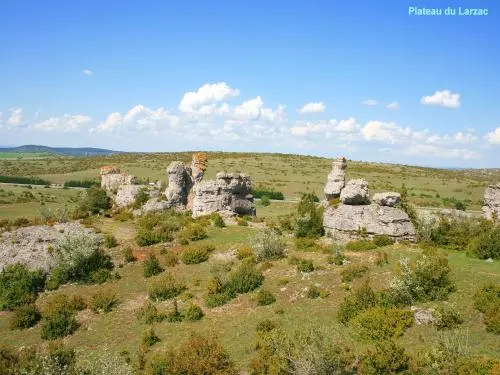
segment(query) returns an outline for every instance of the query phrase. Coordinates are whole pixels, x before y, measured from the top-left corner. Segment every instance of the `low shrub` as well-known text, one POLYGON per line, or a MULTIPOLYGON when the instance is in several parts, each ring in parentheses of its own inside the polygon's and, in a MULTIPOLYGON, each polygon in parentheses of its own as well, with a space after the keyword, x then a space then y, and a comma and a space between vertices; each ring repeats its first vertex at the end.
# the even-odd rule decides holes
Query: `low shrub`
POLYGON ((29 328, 34 326, 38 323, 41 318, 41 316, 35 304, 27 304, 18 307, 15 309, 10 321, 10 329, 24 329, 29 328))
POLYGON ((271 202, 269 196, 265 195, 264 194, 261 198, 260 202, 262 206, 266 207, 270 205, 271 202))
POLYGON ((176 232, 177 232, 185 225, 187 218, 182 214, 172 210, 168 210, 161 213, 150 213, 141 217, 138 222, 139 228, 136 237, 137 244, 141 246, 149 246, 158 243, 172 241, 176 232))
POLYGON ((258 232, 257 233, 252 240, 252 244, 251 246, 256 256, 258 261, 265 260, 274 260, 279 259, 285 256, 285 243, 282 238, 277 232, 271 229, 265 229, 258 232))
POLYGON ((314 239, 312 238, 305 237, 301 237, 299 238, 295 238, 295 249, 298 251, 313 251, 315 247, 316 243, 314 239))
POLYGON ((144 306, 137 311, 136 315, 138 319, 142 320, 147 324, 151 324, 155 322, 160 322, 164 320, 165 318, 165 314, 160 313, 155 305, 149 301, 147 301, 144 306))
POLYGON ((366 274, 368 272, 369 268, 365 265, 355 263, 347 265, 341 272, 342 281, 345 282, 350 282, 357 278, 359 278, 366 274))
POLYGON ((216 212, 211 215, 211 219, 213 226, 220 228, 222 228, 226 226, 224 220, 220 214, 216 212))
POLYGON ((458 311, 457 311, 451 307, 439 306, 434 313, 436 319, 433 324, 435 325, 438 330, 454 329, 463 323, 463 319, 458 311))
POLYGON ((211 245, 205 245, 201 246, 191 246, 187 248, 183 251, 181 255, 181 259, 184 264, 198 264, 207 261, 209 257, 210 252, 214 251, 215 247, 211 245))
POLYGON ((393 245, 396 242, 390 236, 384 235, 375 235, 373 238, 373 242, 377 247, 381 247, 393 245))
POLYGON ((142 339, 142 344, 148 347, 152 346, 157 343, 161 341, 159 337, 156 334, 153 328, 151 327, 144 332, 142 339))
POLYGON ((351 251, 365 251, 372 250, 377 248, 377 245, 371 240, 363 239, 361 240, 357 240, 348 242, 346 245, 346 250, 351 251))
POLYGON ((236 218, 237 225, 240 226, 248 226, 248 221, 241 217, 237 217, 239 218, 236 218))
POLYGON ((278 200, 284 200, 284 196, 282 192, 278 192, 270 190, 260 189, 252 189, 252 194, 256 199, 261 198, 266 195, 269 199, 278 200))
POLYGON ((500 334, 500 286, 492 284, 488 284, 483 286, 477 290, 474 296, 474 305, 477 310, 483 313, 484 322, 486 326, 487 331, 497 334, 500 334))
POLYGON ((108 196, 106 190, 103 189, 97 186, 93 186, 86 190, 86 193, 80 201, 78 209, 82 212, 88 212, 92 214, 96 214, 111 207, 111 200, 108 196))
POLYGON ((260 306, 264 306, 272 304, 276 301, 276 299, 273 294, 269 291, 264 289, 261 289, 257 294, 257 305, 260 306))
POLYGON ((6 265, 0 273, 0 310, 11 310, 26 304, 34 303, 39 292, 43 290, 45 279, 43 272, 41 270, 33 271, 28 270, 24 264, 18 263, 14 264, 6 265))
POLYGON ((90 303, 90 307, 92 311, 96 313, 101 312, 105 313, 109 312, 118 304, 118 300, 115 294, 109 291, 102 290, 96 293, 92 297, 90 303))
POLYGON ((369 285, 368 283, 364 283, 356 289, 349 295, 345 297, 339 308, 337 318, 341 323, 345 324, 361 312, 365 310, 376 306, 378 299, 376 294, 369 285))
POLYGON ((142 207, 149 199, 149 196, 146 189, 145 188, 141 188, 137 193, 135 197, 135 199, 132 205, 133 207, 137 209, 142 207))
POLYGON ((297 214, 298 218, 295 223, 294 230, 295 228, 295 237, 306 237, 315 238, 324 235, 323 220, 323 207, 316 204, 319 200, 319 198, 313 194, 307 193, 309 194, 303 194, 297 208, 297 214))
POLYGON ((126 210, 122 210, 118 212, 117 211, 114 215, 113 213, 113 219, 117 221, 124 222, 128 221, 133 219, 134 216, 133 216, 132 212, 126 210))
POLYGON ((163 253, 164 259, 163 257, 165 265, 169 267, 172 267, 176 266, 179 262, 179 258, 176 253, 169 251, 167 251, 163 253))
POLYGON ((358 373, 365 375, 394 374, 404 374, 410 369, 410 356, 405 351, 404 347, 399 346, 392 341, 383 341, 381 342, 377 342, 374 349, 367 349, 363 355, 358 373))
POLYGON ((221 306, 225 304, 235 297, 236 295, 235 293, 229 290, 225 290, 225 291, 218 293, 211 294, 207 294, 206 298, 205 299, 205 303, 206 307, 211 308, 213 308, 221 306))
POLYGON ((148 278, 159 274, 164 271, 164 270, 156 256, 154 254, 150 254, 144 261, 143 266, 143 273, 144 277, 148 278))
POLYGON ((228 285, 229 288, 236 293, 247 293, 256 289, 263 283, 264 277, 261 272, 256 269, 254 265, 249 262, 244 262, 233 272, 232 272, 229 278, 228 285))
POLYGON ((321 293, 320 289, 315 285, 313 284, 308 288, 306 296, 309 298, 314 299, 319 298, 321 293))
POLYGON ((486 259, 490 258, 495 259, 500 259, 500 226, 496 226, 491 230, 482 234, 478 237, 472 240, 468 248, 468 253, 473 255, 481 259, 486 259))
POLYGON ((149 294, 150 298, 158 300, 165 300, 173 298, 179 296, 186 288, 185 284, 181 282, 176 280, 171 274, 167 273, 166 274, 157 276, 150 282, 149 289, 149 294))
POLYGON ((374 261, 377 266, 381 267, 389 263, 388 258, 388 254, 384 251, 377 251, 375 255, 375 261, 374 261))
POLYGON ((183 318, 184 320, 189 321, 197 321, 202 319, 204 315, 204 313, 200 306, 199 306, 195 304, 191 304, 182 312, 183 318))
POLYGON ((55 295, 50 299, 42 313, 42 330, 41 335, 42 339, 54 340, 71 334, 78 329, 79 325, 75 318, 76 306, 70 301, 66 295, 55 295))
POLYGON ((297 270, 300 272, 309 273, 314 271, 314 266, 312 260, 300 259, 297 265, 297 270))
POLYGON ((112 248, 116 247, 118 243, 117 242, 116 238, 111 234, 105 234, 104 239, 104 246, 107 248, 112 248))
POLYGON ((100 268, 96 270, 91 272, 89 278, 91 283, 98 284, 102 284, 111 279, 113 276, 110 270, 105 268, 100 268))
POLYGON ((261 333, 266 333, 271 331, 277 328, 277 323, 269 319, 265 319, 265 320, 259 322, 256 326, 256 332, 261 333))
POLYGON ((128 246, 123 249, 123 255, 125 262, 129 263, 134 262, 137 260, 137 259, 133 253, 132 247, 128 246))
POLYGON ((254 253, 252 249, 248 246, 242 246, 237 249, 237 253, 236 255, 237 259, 242 260, 242 259, 254 257, 254 253))
POLYGON ((403 335, 405 330, 413 325, 413 312, 408 310, 393 308, 372 307, 361 312, 352 319, 350 323, 356 333, 356 335, 362 339, 367 340, 379 341, 403 335))
POLYGON ((207 231, 204 227, 199 224, 190 224, 183 228, 179 233, 179 240, 181 244, 187 244, 191 241, 196 241, 201 240, 208 237, 207 231))

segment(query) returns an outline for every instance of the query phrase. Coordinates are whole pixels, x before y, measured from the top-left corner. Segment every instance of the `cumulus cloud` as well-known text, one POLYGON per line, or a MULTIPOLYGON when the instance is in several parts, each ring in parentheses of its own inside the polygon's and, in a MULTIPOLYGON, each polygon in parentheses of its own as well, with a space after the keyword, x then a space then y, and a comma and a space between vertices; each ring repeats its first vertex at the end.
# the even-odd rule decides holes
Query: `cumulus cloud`
POLYGON ((10 110, 9 108, 10 115, 8 119, 7 120, 7 125, 10 126, 15 126, 13 127, 20 125, 23 119, 23 109, 21 108, 11 108, 10 110))
POLYGON ((474 159, 478 159, 482 156, 480 154, 474 151, 462 148, 449 148, 432 145, 415 144, 410 146, 407 150, 407 154, 414 156, 418 156, 438 158, 457 159, 470 160, 474 159))
POLYGON ((489 132, 486 137, 489 143, 494 144, 500 144, 500 127, 497 128, 497 129, 492 132, 489 132))
POLYGON ((355 118, 350 118, 346 120, 338 120, 334 119, 314 122, 307 122, 303 123, 299 122, 294 126, 290 128, 291 134, 295 136, 305 136, 309 134, 316 134, 320 133, 326 136, 326 137, 330 137, 333 133, 354 133, 358 131, 360 127, 356 122, 355 118))
POLYGON ((444 90, 440 91, 436 91, 433 95, 429 96, 425 96, 421 98, 420 103, 426 105, 436 105, 441 106, 447 108, 455 109, 461 107, 460 98, 460 94, 456 93, 452 93, 448 90, 444 90))
POLYGON ((34 124, 33 128, 37 130, 48 132, 54 131, 67 132, 72 132, 81 130, 82 126, 90 122, 91 118, 87 116, 81 115, 72 115, 66 114, 59 117, 52 117, 46 120, 34 124))
POLYGON ((83 74, 87 76, 91 76, 93 73, 93 71, 89 69, 86 69, 82 71, 83 74))
POLYGON ((178 107, 181 112, 190 113, 196 113, 201 108, 206 105, 210 105, 227 99, 227 98, 239 96, 240 93, 238 89, 232 89, 225 81, 213 84, 206 84, 202 86, 196 91, 185 93, 178 107))
POLYGON ((306 104, 297 111, 302 114, 313 113, 321 113, 325 111, 325 106, 323 102, 311 102, 306 104))
POLYGON ((407 139, 411 139, 413 132, 411 128, 407 127, 403 128, 392 122, 372 121, 368 121, 365 125, 361 130, 362 135, 365 140, 370 141, 383 141, 391 143, 395 143, 401 140, 407 139))
POLYGON ((378 101, 374 99, 369 99, 362 102, 363 105, 371 106, 375 106, 378 105, 378 101))
POLYGON ((469 144, 474 142, 478 140, 478 138, 475 134, 459 132, 452 135, 447 134, 442 136, 438 135, 434 135, 430 136, 426 139, 426 142, 432 144, 455 144, 453 143, 462 144, 469 144))
POLYGON ((392 110, 399 110, 400 108, 400 104, 397 102, 395 101, 386 105, 386 108, 392 110))

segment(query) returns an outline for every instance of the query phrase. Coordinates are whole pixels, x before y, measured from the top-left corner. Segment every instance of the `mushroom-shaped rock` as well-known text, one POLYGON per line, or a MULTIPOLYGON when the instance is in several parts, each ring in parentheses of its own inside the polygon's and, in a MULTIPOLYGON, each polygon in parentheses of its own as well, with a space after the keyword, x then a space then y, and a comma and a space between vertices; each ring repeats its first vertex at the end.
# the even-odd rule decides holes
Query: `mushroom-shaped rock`
POLYGON ((386 192, 382 193, 378 193, 374 194, 372 200, 376 203, 382 206, 394 207, 397 204, 401 201, 401 196, 399 193, 395 192, 386 192))
POLYGON ((345 185, 345 178, 346 174, 347 162, 344 157, 339 157, 332 162, 332 169, 328 175, 327 182, 324 188, 325 197, 327 201, 328 200, 340 197, 341 192, 345 185))

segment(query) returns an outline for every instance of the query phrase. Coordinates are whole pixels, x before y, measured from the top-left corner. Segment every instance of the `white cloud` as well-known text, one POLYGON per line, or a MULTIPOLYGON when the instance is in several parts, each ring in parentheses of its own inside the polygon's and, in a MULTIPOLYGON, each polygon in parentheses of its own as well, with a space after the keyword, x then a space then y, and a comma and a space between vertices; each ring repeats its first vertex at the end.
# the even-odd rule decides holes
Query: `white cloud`
POLYGON ((323 102, 311 102, 306 104, 297 111, 302 114, 311 113, 321 113, 325 111, 325 106, 323 102))
POLYGON ((43 121, 37 123, 32 127, 41 131, 49 132, 53 131, 70 132, 81 130, 82 126, 90 122, 91 118, 87 116, 81 115, 72 115, 66 114, 60 117, 53 117, 43 121))
POLYGON ((328 138, 332 136, 335 133, 354 133, 358 131, 360 127, 356 122, 355 118, 350 118, 346 120, 338 120, 334 119, 315 122, 309 122, 303 123, 299 122, 294 126, 290 128, 291 134, 295 136, 305 136, 309 134, 320 133, 324 135, 328 138))
POLYGON ((466 160, 478 159, 482 156, 480 154, 474 151, 466 149, 460 148, 450 148, 440 147, 433 145, 429 145, 417 144, 415 145, 411 145, 407 150, 407 154, 414 156, 419 156, 437 158, 461 159, 466 160))
POLYGON ((181 112, 190 113, 196 113, 202 106, 220 102, 228 98, 238 96, 240 92, 236 89, 229 87, 227 83, 223 82, 212 84, 206 84, 200 87, 197 91, 185 93, 178 107, 181 112))
POLYGON ((93 71, 89 69, 86 69, 82 71, 83 74, 87 76, 91 76, 93 73, 93 71))
POLYGON ((383 141, 391 143, 395 143, 402 140, 406 139, 407 140, 412 138, 413 132, 410 127, 403 128, 394 123, 391 123, 379 121, 369 121, 361 130, 362 135, 365 140, 372 141, 372 140, 379 141, 383 141))
POLYGON ((486 135, 486 139, 492 144, 500 144, 500 127, 497 128, 497 129, 492 132, 490 132, 486 135))
POLYGON ((399 110, 400 108, 400 104, 397 102, 395 101, 386 105, 386 108, 392 110, 399 110))
POLYGON ((429 96, 425 96, 421 98, 420 103, 426 105, 438 105, 447 108, 451 108, 455 109, 460 107, 461 103, 460 102, 460 94, 456 93, 452 93, 448 90, 444 90, 442 91, 436 91, 433 95, 429 96))
POLYGON ((426 143, 433 144, 449 145, 450 144, 469 144, 474 142, 478 140, 478 137, 470 133, 465 133, 459 132, 452 135, 447 134, 442 136, 438 135, 434 135, 430 136, 426 139, 426 143))
POLYGON ((23 109, 21 108, 13 108, 9 109, 10 113, 10 117, 7 120, 7 125, 10 126, 16 126, 20 125, 23 119, 23 109))
POLYGON ((375 106, 378 105, 378 101, 373 99, 369 99, 362 102, 363 105, 371 106, 375 106))

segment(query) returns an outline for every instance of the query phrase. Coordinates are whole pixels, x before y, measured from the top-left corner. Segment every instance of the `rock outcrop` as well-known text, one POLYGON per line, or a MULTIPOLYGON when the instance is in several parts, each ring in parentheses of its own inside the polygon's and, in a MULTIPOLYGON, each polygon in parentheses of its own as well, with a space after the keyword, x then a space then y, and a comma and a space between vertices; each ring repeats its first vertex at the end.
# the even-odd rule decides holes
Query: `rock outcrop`
POLYGON ((216 177, 216 180, 206 181, 195 185, 194 190, 194 196, 192 208, 193 217, 197 217, 217 212, 224 216, 247 215, 255 215, 255 207, 251 193, 252 187, 250 177, 242 173, 231 173, 219 172, 216 177))
POLYGON ((168 181, 168 186, 165 192, 165 195, 169 203, 170 207, 176 207, 180 209, 185 209, 188 202, 188 196, 194 184, 193 178, 191 174, 191 168, 186 166, 181 161, 173 161, 167 169, 168 181))
POLYGON ((339 157, 333 161, 332 165, 332 169, 328 176, 327 182, 324 189, 326 200, 328 200, 340 197, 340 194, 345 185, 346 172, 345 171, 347 167, 347 160, 343 157, 339 157))
MULTIPOLYGON (((396 240, 407 240, 414 241, 416 237, 415 229, 408 215, 403 211, 395 206, 401 199, 400 194, 391 192, 375 194, 371 203, 369 197, 368 183, 362 179, 348 181, 341 189, 339 194, 340 204, 332 206, 327 205, 324 212, 323 223, 326 232, 345 240, 356 238, 361 229, 369 236, 380 235, 386 235, 396 240)), ((344 166, 343 174, 346 168, 344 166)))
POLYGON ((484 205, 482 209, 485 218, 489 220, 494 220, 492 219, 500 220, 500 183, 495 185, 491 185, 485 190, 484 197, 484 205))
POLYGON ((128 206, 134 203, 138 194, 141 189, 146 188, 141 185, 131 185, 125 184, 127 185, 120 185, 118 188, 115 199, 115 205, 119 208, 123 208, 128 206))
POLYGON ((123 173, 120 173, 120 169, 118 167, 106 166, 100 168, 101 180, 101 187, 106 190, 110 192, 115 192, 119 189, 120 185, 131 185, 137 183, 137 179, 135 176, 123 173))

